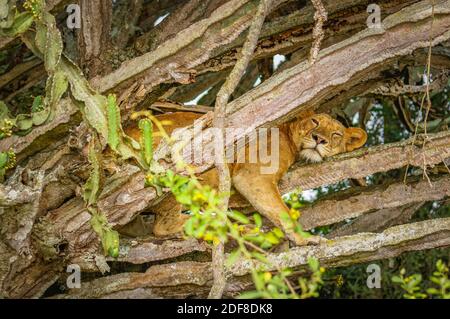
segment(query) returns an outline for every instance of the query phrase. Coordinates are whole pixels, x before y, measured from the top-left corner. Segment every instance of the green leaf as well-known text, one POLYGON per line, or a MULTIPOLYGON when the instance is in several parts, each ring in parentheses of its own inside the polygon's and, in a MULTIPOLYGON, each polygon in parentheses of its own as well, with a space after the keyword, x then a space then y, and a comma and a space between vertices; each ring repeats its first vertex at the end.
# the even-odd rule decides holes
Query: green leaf
POLYGON ((285 235, 282 230, 277 227, 276 227, 271 231, 280 239, 281 239, 285 237, 285 235))
POLYGON ((262 218, 259 214, 255 213, 253 216, 254 221, 256 226, 259 228, 263 227, 262 226, 262 218))
POLYGON ((13 5, 14 3, 10 1, 6 0, 0 0, 0 29, 3 28, 10 28, 14 22, 14 12, 15 10, 13 5))
POLYGON ((185 233, 189 236, 193 236, 194 234, 194 222, 193 218, 189 218, 185 223, 184 228, 185 233))
POLYGON ((106 140, 108 135, 107 117, 106 115, 107 99, 93 90, 90 86, 89 82, 86 80, 78 66, 71 61, 67 57, 63 56, 61 66, 62 71, 65 73, 69 81, 71 88, 71 92, 76 100, 84 103, 83 113, 84 113, 89 124, 94 127, 101 136, 106 140))
POLYGON ((56 22, 54 16, 44 11, 43 16, 44 22, 47 27, 45 51, 44 52, 44 64, 47 72, 51 74, 55 72, 57 66, 60 61, 63 48, 63 44, 61 34, 57 27, 56 22))
POLYGON ((231 218, 243 224, 249 224, 250 222, 250 220, 243 214, 239 212, 234 210, 231 210, 227 212, 227 215, 231 218))
POLYGON ((98 234, 101 239, 103 235, 103 230, 106 224, 107 224, 107 220, 105 216, 101 214, 98 213, 96 209, 90 208, 89 209, 89 210, 91 214, 90 224, 94 231, 98 234))
POLYGON ((241 255, 241 251, 238 249, 237 249, 230 253, 226 261, 226 267, 229 267, 233 265, 241 255))
POLYGON ((68 87, 68 81, 65 73, 59 69, 51 76, 50 83, 50 87, 46 89, 46 103, 50 110, 54 110, 65 92, 67 91, 68 87))
POLYGON ((288 213, 283 211, 282 213, 281 211, 280 217, 282 224, 285 228, 285 229, 290 230, 294 228, 294 224, 292 220, 292 219, 288 213))
POLYGON ((309 259, 308 257, 308 261, 309 267, 310 267, 312 271, 316 271, 318 270, 320 266, 319 262, 316 258, 310 257, 309 259))
POLYGON ((252 252, 251 255, 256 259, 264 263, 268 264, 269 262, 265 255, 258 252, 252 252))
POLYGON ((102 246, 105 254, 115 258, 119 256, 119 236, 118 231, 112 230, 105 215, 99 212, 94 208, 88 208, 89 212, 91 213, 91 217, 90 222, 93 229, 101 239, 102 246))
POLYGON ((41 125, 46 122, 49 117, 50 113, 50 108, 45 108, 44 110, 34 113, 32 113, 31 117, 33 125, 37 126, 40 125, 41 125))
POLYGON ((12 24, 9 28, 0 29, 0 35, 5 36, 14 37, 18 35, 27 31, 33 22, 33 17, 31 13, 27 12, 21 12, 23 13, 18 13, 14 18, 14 20, 12 24))
POLYGON ((435 288, 429 288, 426 290, 428 294, 434 295, 438 295, 441 293, 435 288))
POLYGON ((206 224, 203 224, 199 226, 196 229, 195 228, 193 233, 196 238, 202 238, 205 233, 206 229, 208 226, 208 224, 204 223, 206 224))
POLYGON ((8 162, 9 157, 7 152, 0 152, 0 169, 1 169, 5 168, 8 162))
POLYGON ((86 182, 83 187, 83 199, 89 204, 87 205, 92 205, 96 202, 97 198, 100 188, 100 180, 101 176, 100 167, 100 162, 97 153, 95 149, 95 140, 93 139, 89 145, 88 158, 92 168, 90 176, 86 182))
POLYGON ((118 146, 120 142, 120 112, 118 107, 116 101, 115 95, 110 94, 108 97, 107 111, 108 127, 108 143, 111 148, 115 151, 117 151, 118 146))
POLYGON ((3 119, 9 118, 9 110, 5 103, 2 101, 0 101, 0 120, 5 120, 3 119))
POLYGON ((257 290, 263 290, 265 286, 264 277, 263 279, 263 274, 262 274, 255 270, 257 269, 252 269, 252 278, 254 283, 257 290))
POLYGON ((40 95, 34 98, 31 110, 31 112, 37 112, 42 110, 43 106, 43 97, 40 95))
POLYGON ((393 276, 391 279, 392 282, 395 283, 399 283, 399 284, 403 283, 403 279, 401 277, 397 276, 393 276))
POLYGON ((47 34, 47 29, 46 25, 40 22, 36 22, 36 26, 35 45, 42 55, 43 56, 45 52, 46 48, 47 34))
POLYGON ((153 158, 153 127, 152 122, 148 119, 143 119, 139 121, 139 127, 141 131, 141 147, 144 159, 146 163, 150 166, 152 162, 153 158))
POLYGON ((33 125, 33 121, 30 115, 21 114, 16 117, 16 125, 19 130, 26 130, 30 129, 33 125))
POLYGON ((119 255, 119 235, 117 231, 109 229, 107 229, 104 233, 104 235, 102 239, 102 242, 105 254, 106 256, 106 254, 112 257, 117 258, 119 255))
POLYGON ((266 234, 265 235, 265 239, 272 245, 276 245, 280 242, 278 238, 271 232, 266 234))

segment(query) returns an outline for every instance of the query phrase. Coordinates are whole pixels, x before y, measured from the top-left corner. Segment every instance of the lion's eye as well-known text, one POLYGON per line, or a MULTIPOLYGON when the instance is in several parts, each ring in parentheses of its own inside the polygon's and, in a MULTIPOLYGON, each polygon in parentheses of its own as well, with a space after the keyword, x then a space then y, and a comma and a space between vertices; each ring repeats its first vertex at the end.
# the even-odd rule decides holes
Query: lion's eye
POLYGON ((319 125, 319 121, 317 119, 313 118, 311 120, 316 127, 320 126, 319 125))

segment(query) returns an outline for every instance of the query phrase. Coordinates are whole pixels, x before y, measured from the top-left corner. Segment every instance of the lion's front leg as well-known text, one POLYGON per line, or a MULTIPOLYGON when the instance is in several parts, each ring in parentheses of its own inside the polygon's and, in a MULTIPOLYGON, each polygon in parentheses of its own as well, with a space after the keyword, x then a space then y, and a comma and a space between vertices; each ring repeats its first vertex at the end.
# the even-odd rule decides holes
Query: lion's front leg
POLYGON ((267 218, 277 227, 284 230, 289 240, 300 246, 312 244, 318 244, 324 241, 324 239, 318 236, 313 236, 305 238, 296 233, 291 230, 287 230, 283 225, 280 216, 282 212, 289 212, 289 209, 283 201, 279 192, 276 180, 271 175, 260 175, 248 174, 244 169, 233 176, 233 184, 240 194, 244 196, 257 211, 267 218))

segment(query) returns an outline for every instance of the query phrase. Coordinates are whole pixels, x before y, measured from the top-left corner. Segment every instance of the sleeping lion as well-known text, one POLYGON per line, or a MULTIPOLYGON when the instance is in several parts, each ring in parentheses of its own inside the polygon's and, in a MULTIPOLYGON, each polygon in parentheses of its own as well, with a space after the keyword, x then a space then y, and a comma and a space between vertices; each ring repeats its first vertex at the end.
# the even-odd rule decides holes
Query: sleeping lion
MULTIPOLYGON (((354 150, 363 146, 368 138, 365 131, 359 128, 346 128, 338 121, 326 114, 316 114, 308 112, 291 121, 278 126, 279 130, 279 149, 278 168, 273 174, 261 174, 261 166, 268 165, 257 162, 233 163, 229 164, 234 194, 230 197, 230 208, 234 202, 248 202, 250 206, 267 218, 276 226, 283 229, 280 217, 281 211, 289 212, 289 208, 285 204, 278 189, 278 183, 293 163, 300 159, 312 162, 319 162, 326 158, 337 154, 354 150)), ((153 232, 155 236, 167 236, 174 235, 182 231, 185 222, 190 216, 182 213, 183 208, 171 194, 155 206, 149 208, 156 216, 153 232)), ((164 127, 169 135, 176 129, 188 126, 203 115, 185 111, 156 116, 161 121, 168 121, 173 124, 164 127)), ((314 236, 305 239, 298 234, 284 230, 288 238, 297 245, 317 244, 322 238, 314 236)), ((218 171, 214 168, 199 175, 200 182, 218 188, 218 171)), ((126 129, 126 133, 137 140, 141 137, 138 127, 134 126, 126 129)), ((154 148, 159 143, 160 137, 154 137, 154 148)), ((248 152, 248 145, 240 151, 248 152)))

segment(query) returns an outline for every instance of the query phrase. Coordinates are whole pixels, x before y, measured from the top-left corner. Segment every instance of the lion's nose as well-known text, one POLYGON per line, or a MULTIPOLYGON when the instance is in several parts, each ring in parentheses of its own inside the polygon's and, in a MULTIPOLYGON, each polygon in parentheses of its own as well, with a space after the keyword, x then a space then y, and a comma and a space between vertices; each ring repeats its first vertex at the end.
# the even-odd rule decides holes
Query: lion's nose
POLYGON ((317 134, 313 133, 312 136, 314 140, 317 144, 326 144, 327 142, 324 138, 317 134))

